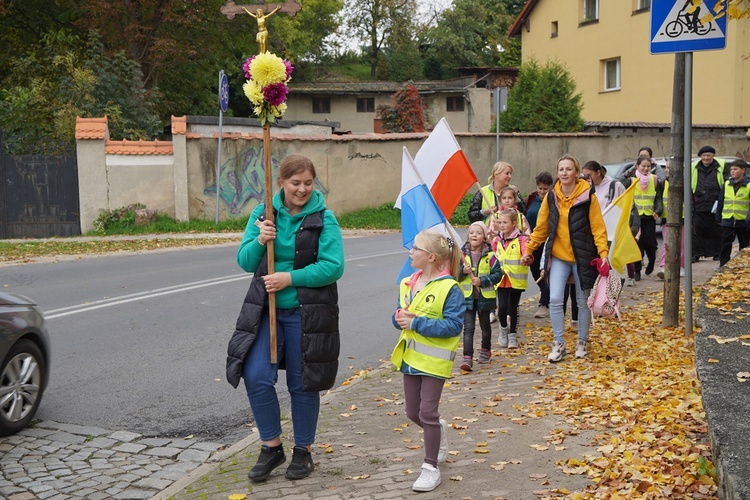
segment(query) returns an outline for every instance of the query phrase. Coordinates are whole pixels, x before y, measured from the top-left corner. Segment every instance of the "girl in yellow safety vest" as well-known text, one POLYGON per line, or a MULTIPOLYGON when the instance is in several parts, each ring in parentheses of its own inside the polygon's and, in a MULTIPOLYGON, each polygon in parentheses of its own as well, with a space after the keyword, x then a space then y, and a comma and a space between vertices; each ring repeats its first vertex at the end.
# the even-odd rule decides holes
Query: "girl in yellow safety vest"
POLYGON ((471 371, 473 363, 475 325, 478 316, 482 335, 481 340, 481 348, 478 363, 483 364, 488 363, 491 357, 491 333, 490 312, 496 309, 496 292, 495 287, 500 281, 502 273, 498 260, 493 252, 489 241, 485 224, 478 220, 469 226, 467 240, 462 249, 463 264, 459 273, 459 282, 465 298, 466 311, 464 317, 463 342, 463 362, 460 367, 463 371, 471 371))
POLYGON ((420 476, 411 488, 415 491, 432 491, 440 484, 441 480, 438 462, 444 461, 447 455, 447 423, 439 416, 438 405, 445 380, 450 378, 462 328, 465 310, 464 295, 456 280, 461 262, 461 252, 454 240, 433 231, 422 231, 416 237, 409 253, 412 267, 419 270, 410 276, 400 282, 398 308, 392 318, 394 326, 401 330, 398 342, 392 353, 391 360, 404 377, 404 398, 407 417, 425 431, 423 436, 425 455, 420 476))
POLYGON ((500 323, 499 347, 518 348, 517 332, 518 316, 518 306, 522 293, 527 287, 528 265, 521 265, 521 259, 525 252, 529 236, 521 232, 517 224, 518 212, 513 209, 506 208, 500 214, 498 221, 500 231, 492 244, 501 266, 503 275, 497 289, 499 309, 498 307, 498 315, 500 323), (506 322, 509 315, 510 323, 506 322))
MULTIPOLYGON (((634 193, 634 204, 639 214, 641 221, 640 237, 638 239, 638 244, 642 255, 646 255, 648 259, 648 264, 645 271, 646 276, 653 272, 656 262, 657 243, 656 236, 656 222, 663 210, 663 183, 659 181, 656 175, 650 173, 651 165, 651 158, 646 155, 640 155, 636 162, 635 177, 631 177, 625 180, 625 188, 629 187, 631 183, 637 182, 634 193)), ((641 278, 642 262, 635 262, 635 280, 639 282, 641 278)))

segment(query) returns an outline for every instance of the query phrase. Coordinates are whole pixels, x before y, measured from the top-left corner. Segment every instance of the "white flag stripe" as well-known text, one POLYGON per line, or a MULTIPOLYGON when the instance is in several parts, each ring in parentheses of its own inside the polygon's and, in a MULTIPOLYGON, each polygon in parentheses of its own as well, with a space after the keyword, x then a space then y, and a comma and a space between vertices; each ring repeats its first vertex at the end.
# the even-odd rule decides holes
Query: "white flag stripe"
MULTIPOLYGON (((422 145, 417 153, 416 157, 412 160, 419 177, 415 177, 417 183, 425 183, 430 190, 446 164, 455 153, 461 149, 452 132, 444 116, 438 123, 422 145), (422 182, 418 181, 421 176, 422 182)), ((401 195, 415 185, 411 182, 406 182, 411 173, 405 174, 402 166, 402 186, 394 208, 401 208, 401 195)))

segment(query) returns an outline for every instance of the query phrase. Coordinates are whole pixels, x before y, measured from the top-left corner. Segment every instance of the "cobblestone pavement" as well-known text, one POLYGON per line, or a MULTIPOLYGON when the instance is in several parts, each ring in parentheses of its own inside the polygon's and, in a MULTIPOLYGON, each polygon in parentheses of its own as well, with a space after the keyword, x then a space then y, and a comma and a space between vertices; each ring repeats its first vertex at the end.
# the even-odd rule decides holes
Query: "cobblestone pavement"
POLYGON ((0 438, 0 498, 11 500, 56 499, 147 499, 169 486, 209 459, 216 451, 222 448, 221 444, 190 439, 148 438, 136 433, 45 421, 41 421, 13 436, 0 438))

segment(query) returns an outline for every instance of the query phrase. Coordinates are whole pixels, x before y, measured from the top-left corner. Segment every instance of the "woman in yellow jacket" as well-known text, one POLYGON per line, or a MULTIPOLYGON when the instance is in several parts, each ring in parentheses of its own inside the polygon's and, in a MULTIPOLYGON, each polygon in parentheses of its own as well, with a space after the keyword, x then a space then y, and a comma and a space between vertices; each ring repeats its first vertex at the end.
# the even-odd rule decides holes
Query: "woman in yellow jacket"
POLYGON ((557 160, 557 180, 543 202, 538 215, 537 224, 526 247, 521 263, 526 266, 533 262, 533 252, 544 244, 545 275, 549 281, 550 293, 550 317, 555 339, 548 359, 552 362, 559 362, 565 357, 563 298, 568 276, 572 273, 574 277, 579 308, 578 339, 575 355, 578 359, 588 355, 587 344, 591 315, 586 298, 598 275, 598 271, 591 261, 600 257, 602 266, 608 264, 608 250, 606 229, 593 186, 587 181, 580 178, 581 166, 577 159, 566 155, 557 160))
POLYGON ((461 259, 461 251, 455 241, 436 232, 422 231, 415 238, 410 254, 411 266, 419 270, 411 276, 406 278, 400 283, 398 308, 392 318, 394 326, 401 330, 398 342, 392 353, 391 360, 404 377, 404 398, 407 417, 424 430, 424 443, 425 457, 420 476, 413 485, 413 491, 432 491, 442 482, 437 464, 447 457, 447 423, 439 416, 438 405, 445 380, 450 378, 462 328, 465 310, 465 299, 457 281, 461 259))

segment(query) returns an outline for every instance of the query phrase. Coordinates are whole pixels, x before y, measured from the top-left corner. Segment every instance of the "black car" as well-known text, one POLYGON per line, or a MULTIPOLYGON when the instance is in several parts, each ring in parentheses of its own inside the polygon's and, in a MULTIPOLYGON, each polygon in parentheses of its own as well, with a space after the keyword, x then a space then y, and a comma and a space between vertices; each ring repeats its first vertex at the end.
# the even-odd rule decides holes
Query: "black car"
POLYGON ((38 408, 49 378, 49 338, 42 312, 33 301, 23 296, 0 292, 0 359, 2 363, 0 367, 0 435, 4 436, 16 433, 26 427, 32 420, 38 408))

